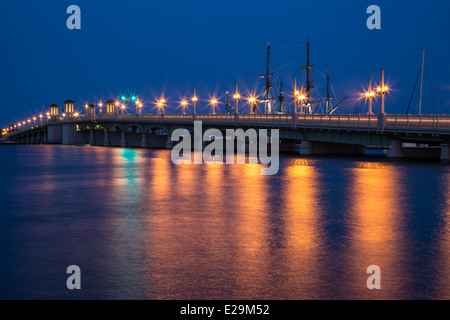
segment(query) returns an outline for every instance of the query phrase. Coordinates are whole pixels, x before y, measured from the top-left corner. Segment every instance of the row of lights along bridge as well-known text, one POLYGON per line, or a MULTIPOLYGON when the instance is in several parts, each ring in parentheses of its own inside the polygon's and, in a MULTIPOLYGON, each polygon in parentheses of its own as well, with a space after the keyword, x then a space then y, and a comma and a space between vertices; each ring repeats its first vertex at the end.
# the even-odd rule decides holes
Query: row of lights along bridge
MULTIPOLYGON (((124 115, 129 107, 126 102, 134 103, 136 110, 136 114, 142 114, 142 110, 144 106, 143 102, 136 94, 130 97, 122 96, 113 101, 109 100, 105 102, 100 101, 97 105, 85 103, 85 115, 95 114, 95 109, 98 108, 98 112, 101 114, 105 105, 106 107, 106 114, 119 114, 119 110, 124 115)), ((50 106, 50 112, 31 117, 14 124, 7 128, 2 129, 3 135, 11 131, 42 123, 45 118, 50 119, 56 117, 60 117, 57 109, 58 105, 54 104, 50 106)), ((384 113, 384 96, 389 91, 389 87, 384 83, 384 71, 382 68, 382 74, 381 85, 376 87, 376 92, 372 87, 372 80, 369 81, 369 89, 361 95, 369 100, 369 105, 368 114, 373 114, 372 109, 372 101, 377 93, 381 95, 381 113, 384 113)), ((236 89, 233 95, 235 102, 235 107, 234 112, 239 114, 239 100, 243 99, 246 100, 250 107, 250 113, 256 113, 257 105, 263 100, 259 100, 257 95, 251 90, 247 97, 242 96, 238 89, 238 85, 236 82, 236 89)), ((294 114, 307 112, 308 108, 304 108, 305 103, 308 99, 306 92, 301 87, 300 91, 295 85, 292 95, 294 104, 294 114)), ((189 99, 185 96, 179 103, 182 109, 182 113, 186 114, 187 107, 192 103, 193 109, 193 114, 196 114, 197 103, 200 101, 194 89, 193 96, 189 99)), ((164 107, 168 105, 163 92, 161 96, 154 104, 160 114, 164 114, 164 107)), ((216 114, 216 108, 219 104, 219 99, 214 92, 212 96, 207 100, 208 104, 212 109, 212 114, 216 114)), ((74 101, 68 100, 64 102, 72 105, 72 112, 62 113, 62 118, 69 117, 79 117, 84 114, 73 110, 73 105, 74 101)))

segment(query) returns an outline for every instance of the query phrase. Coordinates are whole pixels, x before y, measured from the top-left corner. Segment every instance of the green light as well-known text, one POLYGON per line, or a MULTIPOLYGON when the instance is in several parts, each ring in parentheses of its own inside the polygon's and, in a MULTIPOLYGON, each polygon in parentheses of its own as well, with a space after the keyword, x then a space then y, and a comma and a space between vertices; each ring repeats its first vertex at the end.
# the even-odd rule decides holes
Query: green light
POLYGON ((136 97, 134 96, 132 96, 132 100, 135 101, 136 99, 136 97))
POLYGON ((127 97, 123 96, 122 95, 121 100, 125 100, 126 98, 127 97))

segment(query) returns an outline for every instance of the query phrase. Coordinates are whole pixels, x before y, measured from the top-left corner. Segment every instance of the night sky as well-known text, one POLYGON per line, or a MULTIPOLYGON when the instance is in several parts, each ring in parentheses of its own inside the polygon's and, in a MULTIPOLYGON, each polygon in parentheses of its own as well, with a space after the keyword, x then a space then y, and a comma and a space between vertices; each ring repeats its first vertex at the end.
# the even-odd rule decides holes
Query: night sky
MULTIPOLYGON (((90 104, 100 97, 115 97, 122 93, 138 93, 144 102, 146 112, 154 112, 154 102, 163 90, 169 107, 165 113, 180 112, 178 101, 184 94, 191 95, 194 85, 200 99, 206 100, 215 91, 223 103, 225 90, 234 91, 234 82, 238 82, 244 94, 251 88, 260 90, 263 83, 258 78, 264 72, 266 48, 268 41, 272 48, 272 64, 276 82, 282 80, 289 93, 292 89, 294 75, 303 81, 305 75, 299 70, 306 62, 306 38, 311 37, 311 60, 315 68, 318 91, 323 97, 326 84, 321 76, 328 70, 338 99, 351 96, 338 112, 354 112, 356 103, 362 113, 367 112, 367 105, 356 101, 358 95, 368 83, 370 76, 377 84, 380 79, 380 69, 384 66, 391 91, 386 101, 386 113, 405 113, 422 59, 422 50, 426 48, 423 113, 450 113, 450 44, 449 40, 450 22, 450 0, 418 1, 368 1, 362 0, 340 1, 301 1, 231 0, 151 1, 135 0, 121 1, 77 0, 67 1, 42 0, 38 1, 5 1, 1 2, 0 39, 2 45, 0 81, 1 95, 0 124, 6 125, 38 113, 54 102, 62 106, 65 99, 76 100, 76 106, 80 111, 87 100, 90 104), (373 3, 381 7, 381 30, 368 30, 366 8, 373 3), (67 7, 74 4, 81 8, 81 30, 70 30, 66 27, 67 7)), ((411 106, 411 113, 417 113, 418 97, 417 91, 411 106)), ((208 112, 207 102, 199 102, 199 112, 208 112)), ((379 101, 373 105, 378 112, 379 101)))

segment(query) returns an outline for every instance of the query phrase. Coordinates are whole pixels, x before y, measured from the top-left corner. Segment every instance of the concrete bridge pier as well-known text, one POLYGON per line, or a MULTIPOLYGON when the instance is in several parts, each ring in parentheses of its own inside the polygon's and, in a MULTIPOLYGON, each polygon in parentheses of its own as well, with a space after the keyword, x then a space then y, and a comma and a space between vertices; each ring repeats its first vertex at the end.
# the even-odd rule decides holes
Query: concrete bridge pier
POLYGON ((450 151, 449 144, 441 144, 441 155, 440 159, 443 160, 450 160, 450 151))
POLYGON ((389 158, 404 158, 405 156, 405 154, 403 150, 402 141, 400 140, 391 140, 391 146, 386 156, 389 158))
POLYGON ((110 131, 106 130, 104 132, 104 146, 107 147, 111 145, 110 136, 109 137, 109 132, 110 131))
POLYGON ((141 148, 149 148, 149 144, 148 137, 146 133, 144 133, 142 134, 141 143, 141 148))
POLYGON ((95 138, 94 131, 92 128, 90 131, 90 146, 95 146, 95 138))
POLYGON ((127 133, 124 131, 122 132, 121 133, 121 147, 127 147, 128 145, 127 137, 127 133))
POLYGON ((74 124, 64 124, 63 123, 61 132, 62 134, 61 140, 63 145, 75 145, 77 142, 76 128, 74 124))
POLYGON ((48 143, 53 144, 55 144, 60 143, 61 139, 61 132, 60 125, 48 125, 48 143))
POLYGON ((166 149, 173 149, 174 144, 173 143, 171 140, 171 135, 169 134, 167 138, 166 145, 166 149))
POLYGON ((313 153, 313 151, 312 142, 303 140, 300 145, 299 148, 299 154, 302 155, 312 155, 313 153))

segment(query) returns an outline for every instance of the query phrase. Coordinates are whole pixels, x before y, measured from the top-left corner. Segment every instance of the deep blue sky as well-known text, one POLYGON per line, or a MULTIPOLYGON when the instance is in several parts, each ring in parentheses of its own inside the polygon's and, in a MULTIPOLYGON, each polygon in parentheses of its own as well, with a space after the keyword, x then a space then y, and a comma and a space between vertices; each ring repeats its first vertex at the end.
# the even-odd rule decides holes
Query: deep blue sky
MULTIPOLYGON (((42 0, 37 1, 5 1, 1 4, 0 32, 2 69, 0 73, 0 88, 1 92, 0 123, 4 125, 38 112, 53 102, 60 104, 68 98, 75 100, 80 108, 86 101, 93 102, 94 97, 112 97, 124 92, 137 91, 144 100, 147 110, 153 107, 153 102, 163 89, 169 103, 174 109, 180 96, 196 87, 199 97, 205 99, 215 90, 222 99, 226 90, 232 91, 237 80, 242 88, 257 88, 260 74, 264 71, 266 43, 271 42, 273 56, 272 67, 276 69, 294 60, 291 64, 279 70, 277 75, 291 91, 294 76, 301 78, 300 68, 306 61, 305 48, 306 38, 310 35, 312 60, 318 72, 329 70, 337 96, 355 95, 367 85, 369 77, 379 81, 381 67, 386 68, 386 76, 392 89, 386 103, 386 111, 390 113, 405 113, 421 60, 422 48, 427 49, 423 111, 431 113, 450 113, 450 44, 448 35, 450 31, 450 0, 418 1, 382 1, 378 0, 326 1, 322 0, 306 1, 227 0, 153 1, 134 0, 122 1, 76 0, 66 1, 42 0), (372 4, 380 5, 382 12, 382 30, 367 30, 366 25, 366 8, 372 4), (66 26, 66 8, 73 3, 81 7, 82 30, 68 30, 66 26)), ((353 112, 355 102, 352 98, 340 111, 353 112)), ((412 112, 417 112, 418 97, 414 97, 412 112)), ((358 105, 364 113, 368 106, 358 105)), ((323 91, 325 83, 321 82, 318 87, 323 91)))

